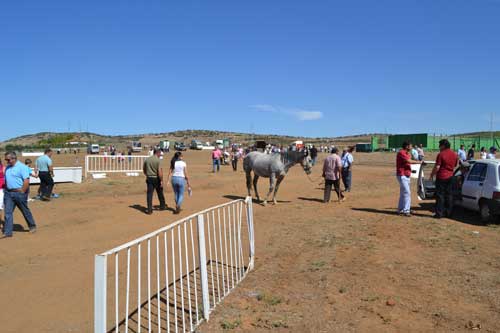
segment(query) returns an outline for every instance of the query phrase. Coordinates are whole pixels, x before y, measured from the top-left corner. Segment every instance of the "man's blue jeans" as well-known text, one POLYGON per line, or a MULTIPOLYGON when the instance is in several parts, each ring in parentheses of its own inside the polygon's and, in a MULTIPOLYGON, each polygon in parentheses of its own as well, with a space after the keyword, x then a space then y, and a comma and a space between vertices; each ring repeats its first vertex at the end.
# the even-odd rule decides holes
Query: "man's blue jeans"
POLYGON ((171 179, 176 205, 179 209, 180 208, 182 204, 184 198, 185 182, 185 178, 183 177, 172 177, 172 181, 171 179))
POLYGON ((13 218, 13 213, 16 206, 20 209, 27 223, 30 230, 36 228, 36 225, 30 210, 29 209, 27 201, 28 197, 27 193, 15 192, 10 192, 6 190, 4 192, 4 201, 5 219, 5 223, 3 233, 7 236, 12 236, 14 223, 13 218))
POLYGON ((411 200, 410 181, 410 177, 404 176, 397 176, 398 181, 400 185, 400 193, 398 207, 398 212, 401 213, 410 213, 411 205, 411 200))
POLYGON ((215 174, 216 170, 218 172, 220 169, 220 159, 213 159, 213 171, 215 174))

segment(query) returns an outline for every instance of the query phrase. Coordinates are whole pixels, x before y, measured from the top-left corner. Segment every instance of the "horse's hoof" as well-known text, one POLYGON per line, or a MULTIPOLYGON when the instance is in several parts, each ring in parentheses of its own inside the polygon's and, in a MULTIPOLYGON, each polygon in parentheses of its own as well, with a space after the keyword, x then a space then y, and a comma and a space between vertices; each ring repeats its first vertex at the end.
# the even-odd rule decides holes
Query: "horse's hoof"
POLYGON ((275 199, 273 202, 273 205, 276 205, 277 203, 277 201, 275 199))
POLYGON ((267 201, 265 201, 263 202, 262 203, 263 206, 267 206, 267 201))

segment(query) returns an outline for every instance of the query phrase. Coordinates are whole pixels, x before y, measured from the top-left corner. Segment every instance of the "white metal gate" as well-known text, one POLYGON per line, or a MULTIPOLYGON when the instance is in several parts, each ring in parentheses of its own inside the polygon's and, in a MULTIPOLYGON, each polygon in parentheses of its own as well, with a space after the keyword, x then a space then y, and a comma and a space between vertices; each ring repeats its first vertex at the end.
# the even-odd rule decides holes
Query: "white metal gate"
POLYGON ((150 156, 142 155, 87 155, 85 162, 85 176, 86 178, 88 173, 115 173, 138 172, 142 172, 144 160, 150 156))
POLYGON ((252 201, 250 197, 244 200, 237 200, 202 211, 142 237, 95 256, 94 291, 94 333, 121 332, 193 332, 203 319, 208 320, 211 312, 237 285, 254 266, 254 238, 252 201))

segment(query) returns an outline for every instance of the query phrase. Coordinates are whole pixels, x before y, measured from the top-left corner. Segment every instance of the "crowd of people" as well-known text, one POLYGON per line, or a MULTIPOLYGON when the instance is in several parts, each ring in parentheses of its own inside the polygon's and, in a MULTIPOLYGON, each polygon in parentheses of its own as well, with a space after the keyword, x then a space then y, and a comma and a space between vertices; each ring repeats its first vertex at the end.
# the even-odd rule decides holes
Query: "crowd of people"
MULTIPOLYGON (((36 224, 28 206, 30 177, 40 178, 40 185, 37 197, 44 201, 50 201, 53 195, 54 181, 54 172, 51 149, 47 149, 42 156, 36 159, 34 168, 30 159, 26 159, 24 163, 19 161, 15 152, 5 153, 5 165, 0 160, 0 210, 4 211, 5 219, 3 227, 3 237, 12 237, 13 227, 13 214, 15 207, 19 208, 31 232, 36 232, 36 224)), ((263 151, 268 154, 279 154, 283 162, 288 162, 288 151, 300 149, 309 158, 312 165, 316 165, 319 152, 330 152, 323 162, 322 175, 325 184, 323 201, 327 203, 331 202, 331 191, 335 192, 339 202, 345 201, 345 193, 350 192, 352 187, 352 167, 354 163, 353 147, 345 147, 340 155, 338 147, 319 146, 288 147, 269 145, 263 151)), ((457 166, 466 167, 469 160, 473 160, 476 155, 476 147, 473 143, 467 151, 463 144, 456 152, 451 150, 449 141, 444 139, 439 142, 440 151, 437 156, 435 166, 430 176, 436 185, 436 204, 434 218, 450 217, 453 211, 452 176, 457 166)), ((400 190, 397 212, 404 216, 412 216, 410 182, 412 170, 411 165, 424 163, 425 153, 422 143, 414 146, 411 142, 404 142, 396 157, 396 174, 400 190)), ((160 204, 159 210, 168 209, 164 194, 164 174, 161 164, 164 151, 156 146, 144 163, 143 168, 147 186, 147 214, 153 214, 153 195, 156 190, 160 204)), ((188 169, 182 152, 177 151, 170 161, 166 185, 172 187, 175 205, 174 213, 179 214, 182 209, 185 190, 191 195, 192 190, 188 174, 188 169)), ((239 161, 256 148, 234 145, 228 149, 214 148, 211 154, 212 173, 218 173, 221 169, 221 165, 230 163, 233 171, 237 171, 239 161)), ((117 159, 119 163, 125 161, 125 156, 132 156, 132 151, 119 153, 113 145, 104 151, 105 157, 109 151, 111 160, 117 159)), ((491 147, 488 151, 482 146, 478 154, 480 159, 496 159, 497 147, 491 147)))
MULTIPOLYGON (((435 182, 436 191, 435 218, 450 217, 453 211, 453 175, 457 167, 462 167, 465 171, 469 165, 468 161, 475 159, 476 151, 476 145, 472 144, 467 151, 463 143, 456 152, 451 150, 451 143, 446 139, 439 141, 439 152, 437 156, 435 165, 430 175, 430 180, 435 182)), ((398 214, 406 216, 411 216, 411 197, 410 182, 412 169, 410 165, 423 163, 425 155, 422 144, 415 146, 410 142, 404 142, 396 157, 396 174, 400 187, 400 193, 398 207, 398 214)), ((497 148, 492 146, 487 153, 485 147, 480 148, 480 159, 496 159, 497 148)))

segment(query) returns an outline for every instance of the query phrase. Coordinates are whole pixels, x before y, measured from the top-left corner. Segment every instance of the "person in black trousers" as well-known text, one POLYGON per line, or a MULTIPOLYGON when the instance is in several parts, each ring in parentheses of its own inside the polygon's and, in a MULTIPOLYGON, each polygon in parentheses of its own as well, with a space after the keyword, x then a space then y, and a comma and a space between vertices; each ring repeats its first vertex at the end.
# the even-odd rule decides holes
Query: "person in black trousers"
POLYGON ((153 198, 153 192, 156 190, 160 204, 160 210, 165 210, 166 208, 165 198, 163 192, 163 171, 160 165, 161 162, 159 158, 161 154, 161 150, 155 148, 153 156, 148 157, 144 162, 143 169, 144 175, 146 176, 147 192, 147 209, 146 214, 151 215, 153 210, 152 200, 153 198))
POLYGON ((51 149, 46 149, 43 156, 39 157, 36 161, 36 168, 38 171, 38 175, 40 179, 40 185, 41 201, 50 201, 51 199, 53 189, 54 185, 54 179, 53 181, 54 174, 52 162, 51 158, 53 153, 51 149))

